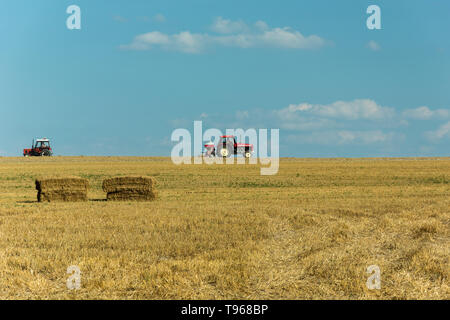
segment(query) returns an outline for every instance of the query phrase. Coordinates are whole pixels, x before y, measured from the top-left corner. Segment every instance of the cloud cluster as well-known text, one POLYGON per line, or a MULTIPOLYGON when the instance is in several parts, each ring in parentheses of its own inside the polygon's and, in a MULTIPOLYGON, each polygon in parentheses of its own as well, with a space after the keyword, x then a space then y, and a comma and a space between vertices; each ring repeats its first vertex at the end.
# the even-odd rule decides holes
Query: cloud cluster
POLYGON ((431 141, 436 142, 444 138, 450 138, 450 121, 440 126, 437 130, 433 131, 428 131, 426 134, 426 135, 431 141))
POLYGON ((404 111, 403 114, 404 117, 410 119, 422 120, 439 119, 445 119, 450 118, 450 110, 448 109, 440 109, 432 110, 427 107, 428 106, 423 106, 413 109, 409 109, 404 111))
POLYGON ((430 120, 429 126, 436 125, 437 129, 426 132, 422 130, 423 143, 431 142, 435 143, 450 138, 450 121, 439 126, 438 120, 450 119, 450 109, 431 109, 427 107, 421 107, 399 111, 394 108, 381 105, 370 99, 356 99, 349 101, 338 101, 328 104, 314 104, 308 103, 292 104, 280 109, 266 110, 240 110, 233 116, 224 117, 223 115, 203 115, 202 119, 207 122, 209 126, 220 127, 226 124, 228 128, 248 128, 252 127, 259 128, 279 128, 284 131, 287 139, 302 144, 311 144, 335 146, 340 145, 371 145, 386 146, 404 142, 408 128, 413 128, 416 132, 418 127, 414 122, 410 124, 409 121, 418 121, 430 120))
POLYGON ((308 132, 300 135, 294 135, 299 142, 310 144, 335 145, 356 144, 363 145, 370 144, 385 143, 394 140, 400 136, 392 132, 384 132, 378 127, 384 127, 384 123, 391 122, 395 117, 395 109, 379 105, 375 101, 368 99, 356 99, 352 101, 337 101, 327 105, 305 103, 297 104, 292 104, 285 108, 272 112, 278 121, 278 125, 284 130, 308 132))
POLYGON ((188 53, 200 53, 211 47, 260 48, 309 49, 314 49, 319 48, 325 45, 325 40, 316 35, 305 36, 301 33, 288 27, 278 28, 271 28, 263 21, 259 21, 252 25, 248 25, 242 21, 232 21, 218 17, 210 28, 217 34, 201 33, 195 33, 188 31, 184 31, 174 34, 168 34, 157 31, 137 35, 130 44, 120 46, 122 49, 135 50, 150 50, 156 48, 160 48, 188 53))
POLYGON ((286 108, 279 111, 280 118, 291 119, 297 117, 307 115, 311 115, 329 118, 339 118, 349 120, 367 119, 372 120, 376 120, 390 118, 394 116, 395 112, 393 108, 385 107, 378 105, 375 101, 368 99, 358 99, 351 101, 337 101, 328 105, 324 105, 303 103, 297 105, 291 104, 286 108))
POLYGON ((234 21, 222 18, 223 17, 219 17, 217 18, 216 18, 211 28, 214 32, 224 34, 247 32, 249 31, 249 26, 248 28, 247 24, 240 20, 241 21, 234 21))

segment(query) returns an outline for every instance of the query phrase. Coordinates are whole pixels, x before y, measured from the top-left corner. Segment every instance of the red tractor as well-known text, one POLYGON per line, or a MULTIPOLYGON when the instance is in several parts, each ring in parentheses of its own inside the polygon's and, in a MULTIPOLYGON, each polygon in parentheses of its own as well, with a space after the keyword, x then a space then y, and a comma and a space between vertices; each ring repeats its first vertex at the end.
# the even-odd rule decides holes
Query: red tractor
POLYGON ((229 157, 233 155, 242 155, 246 158, 251 158, 254 148, 252 144, 241 143, 237 143, 235 136, 221 136, 216 148, 212 142, 204 145, 206 149, 206 156, 216 156, 229 157))
POLYGON ((41 139, 36 139, 36 142, 33 140, 31 149, 24 149, 22 154, 26 157, 31 156, 52 156, 52 148, 51 150, 49 139, 43 138, 41 139))

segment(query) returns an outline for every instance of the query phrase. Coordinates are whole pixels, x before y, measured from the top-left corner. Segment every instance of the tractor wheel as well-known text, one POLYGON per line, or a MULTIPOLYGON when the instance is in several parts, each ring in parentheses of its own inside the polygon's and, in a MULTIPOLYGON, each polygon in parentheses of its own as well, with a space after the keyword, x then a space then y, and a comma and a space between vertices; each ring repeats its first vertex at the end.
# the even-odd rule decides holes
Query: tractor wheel
POLYGON ((250 158, 251 156, 251 152, 247 150, 246 150, 244 154, 245 158, 250 158))
POLYGON ((224 158, 231 157, 233 153, 233 146, 229 145, 225 145, 225 146, 221 144, 219 146, 216 154, 224 158))
POLYGON ((221 156, 224 157, 229 157, 229 152, 227 148, 222 148, 220 154, 221 152, 221 156))
POLYGON ((48 150, 44 150, 41 155, 42 156, 51 156, 51 152, 48 150))
POLYGON ((221 157, 222 155, 222 150, 227 148, 225 147, 221 144, 219 144, 216 151, 216 156, 221 157))

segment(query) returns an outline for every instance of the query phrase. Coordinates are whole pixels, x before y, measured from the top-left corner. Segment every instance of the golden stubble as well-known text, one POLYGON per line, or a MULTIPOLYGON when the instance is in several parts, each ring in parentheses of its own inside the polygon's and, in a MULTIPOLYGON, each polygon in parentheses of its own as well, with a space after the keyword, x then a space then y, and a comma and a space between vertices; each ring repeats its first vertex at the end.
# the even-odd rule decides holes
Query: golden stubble
POLYGON ((109 157, 53 157, 49 158, 0 158, 0 298, 7 299, 449 299, 450 213, 450 159, 281 159, 279 174, 272 176, 261 176, 258 165, 175 165, 167 158, 109 157), (36 203, 35 177, 55 174, 89 178, 89 201, 80 203, 36 203), (151 202, 107 202, 102 187, 103 178, 139 175, 156 177, 158 198, 151 202), (381 272, 381 290, 368 290, 366 268, 371 265, 379 265, 381 272), (67 290, 67 268, 71 264, 81 269, 81 289, 67 290))

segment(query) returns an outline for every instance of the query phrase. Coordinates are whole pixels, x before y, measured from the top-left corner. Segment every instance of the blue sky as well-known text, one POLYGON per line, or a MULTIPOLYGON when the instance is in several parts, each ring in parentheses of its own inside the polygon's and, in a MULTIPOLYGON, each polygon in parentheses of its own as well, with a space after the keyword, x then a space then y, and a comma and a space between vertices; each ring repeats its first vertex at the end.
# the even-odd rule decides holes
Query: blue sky
POLYGON ((178 127, 193 130, 193 120, 203 120, 203 128, 280 128, 280 156, 313 157, 437 156, 450 156, 450 43, 448 35, 450 28, 450 2, 445 0, 351 1, 205 1, 124 1, 1 0, 0 5, 0 133, 3 137, 0 147, 0 156, 20 156, 22 149, 29 146, 33 137, 50 137, 56 155, 154 155, 169 156, 174 143, 170 141, 171 132, 178 127), (370 30, 366 27, 367 7, 373 3, 381 8, 381 30, 370 30), (81 8, 81 30, 68 30, 66 8, 73 3, 81 8))

